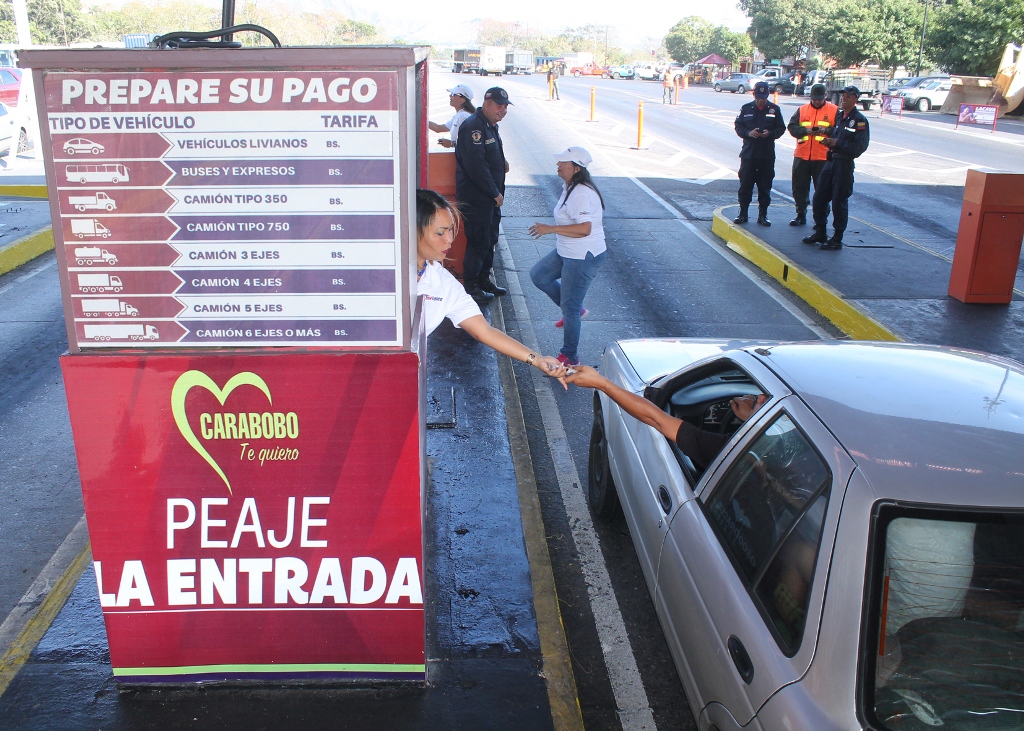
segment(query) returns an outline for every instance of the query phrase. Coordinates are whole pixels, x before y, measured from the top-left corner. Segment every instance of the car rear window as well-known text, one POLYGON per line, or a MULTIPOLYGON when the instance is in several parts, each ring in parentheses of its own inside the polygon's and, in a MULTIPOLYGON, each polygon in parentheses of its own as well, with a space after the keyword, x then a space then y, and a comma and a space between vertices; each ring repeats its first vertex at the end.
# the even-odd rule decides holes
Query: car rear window
POLYGON ((941 728, 986 731, 1024 729, 1024 515, 1012 514, 948 512, 889 507, 880 511, 876 538, 871 619, 875 631, 869 631, 869 674, 867 707, 873 726, 897 731, 941 728))

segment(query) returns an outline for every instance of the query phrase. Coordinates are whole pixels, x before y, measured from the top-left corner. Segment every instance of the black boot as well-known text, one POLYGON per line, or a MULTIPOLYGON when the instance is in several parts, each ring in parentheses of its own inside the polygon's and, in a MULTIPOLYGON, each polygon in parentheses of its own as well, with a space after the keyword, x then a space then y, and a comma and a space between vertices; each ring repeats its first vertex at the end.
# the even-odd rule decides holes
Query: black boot
POLYGON ((801 226, 806 225, 806 208, 797 208, 795 218, 789 222, 789 226, 801 226))
POLYGON ((768 227, 771 226, 771 223, 767 216, 767 209, 761 208, 763 209, 759 209, 759 214, 757 220, 757 224, 768 227))
POLYGON ((466 285, 466 291, 472 298, 476 302, 481 305, 489 303, 495 299, 495 295, 484 291, 478 285, 473 287, 466 285))
POLYGON ((507 289, 499 286, 492 282, 489 277, 480 279, 479 285, 480 289, 495 296, 502 296, 508 293, 507 289))
POLYGON ((733 218, 733 223, 738 224, 744 224, 748 222, 748 206, 741 206, 739 214, 734 220, 733 218))
POLYGON ((842 234, 836 234, 823 243, 819 244, 819 248, 823 250, 838 250, 843 248, 842 239, 842 234))
POLYGON ((827 242, 827 236, 825 231, 815 228, 814 232, 809 236, 801 238, 801 241, 806 244, 821 244, 827 242))

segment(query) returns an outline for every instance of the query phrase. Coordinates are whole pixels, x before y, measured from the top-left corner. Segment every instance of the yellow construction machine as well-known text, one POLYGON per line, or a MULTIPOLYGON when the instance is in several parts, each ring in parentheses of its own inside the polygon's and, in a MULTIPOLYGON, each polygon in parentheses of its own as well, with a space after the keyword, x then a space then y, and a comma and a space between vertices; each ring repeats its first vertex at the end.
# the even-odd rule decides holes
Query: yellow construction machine
POLYGON ((999 117, 1016 109, 1024 100, 1024 56, 1021 46, 1012 43, 1007 45, 995 77, 951 76, 952 87, 941 108, 942 113, 957 114, 961 104, 983 104, 999 106, 999 117))

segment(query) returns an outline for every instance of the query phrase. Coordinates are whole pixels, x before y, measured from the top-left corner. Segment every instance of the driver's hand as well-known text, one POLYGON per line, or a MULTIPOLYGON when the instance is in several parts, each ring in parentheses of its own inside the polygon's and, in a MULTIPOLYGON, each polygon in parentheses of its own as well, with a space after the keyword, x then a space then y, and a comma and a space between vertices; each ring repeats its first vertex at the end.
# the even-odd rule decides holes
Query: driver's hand
POLYGON ((731 400, 730 405, 735 415, 742 421, 746 421, 759 408, 767 401, 767 396, 763 394, 756 396, 750 396, 738 397, 731 400))

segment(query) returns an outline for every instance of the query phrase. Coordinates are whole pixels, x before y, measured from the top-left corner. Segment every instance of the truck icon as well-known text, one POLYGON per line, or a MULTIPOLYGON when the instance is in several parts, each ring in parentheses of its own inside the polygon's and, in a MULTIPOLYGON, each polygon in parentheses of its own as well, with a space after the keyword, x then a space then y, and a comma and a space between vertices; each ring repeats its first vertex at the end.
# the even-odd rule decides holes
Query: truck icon
POLYGON ((80 291, 88 293, 93 292, 119 292, 123 287, 122 282, 118 276, 103 274, 77 274, 80 291))
POLYGON ((73 195, 69 196, 68 203, 80 211, 93 210, 101 210, 112 211, 116 209, 116 201, 108 196, 105 192, 97 192, 93 194, 73 195))
POLYGON ((92 298, 81 300, 83 314, 87 317, 114 317, 127 316, 136 317, 139 313, 135 307, 118 299, 107 299, 92 298))
POLYGON ((71 219, 71 225, 72 233, 79 238, 98 236, 104 238, 110 237, 111 233, 100 221, 93 219, 71 219))
POLYGON ((105 263, 111 265, 115 265, 118 260, 117 256, 97 247, 76 247, 74 253, 78 266, 86 266, 95 263, 105 263))
POLYGON ((85 338, 97 341, 124 340, 159 340, 158 329, 154 325, 132 324, 84 324, 84 330, 85 338))

